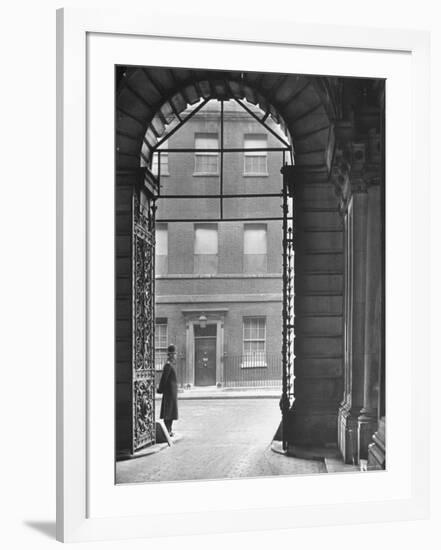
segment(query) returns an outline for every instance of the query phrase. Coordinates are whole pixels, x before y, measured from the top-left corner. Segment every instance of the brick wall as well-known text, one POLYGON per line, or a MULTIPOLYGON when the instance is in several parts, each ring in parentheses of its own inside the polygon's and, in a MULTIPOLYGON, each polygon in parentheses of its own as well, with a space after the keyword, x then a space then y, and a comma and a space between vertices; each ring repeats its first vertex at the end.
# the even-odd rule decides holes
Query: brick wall
MULTIPOLYGON (((223 308, 228 310, 224 318, 224 346, 223 353, 227 356, 239 356, 243 350, 243 318, 249 316, 266 316, 266 344, 268 353, 281 355, 281 269, 282 263, 281 222, 261 220, 267 226, 267 272, 260 275, 244 273, 243 251, 244 225, 249 217, 278 217, 282 215, 280 198, 256 198, 249 199, 224 199, 224 217, 244 218, 243 222, 226 222, 218 224, 218 268, 216 276, 194 275, 194 223, 205 218, 218 218, 220 212, 218 199, 159 199, 157 219, 188 219, 193 221, 168 223, 168 273, 157 278, 156 289, 157 297, 156 316, 168 319, 169 340, 176 344, 181 355, 186 355, 186 323, 182 310, 223 308)), ((279 193, 283 184, 280 172, 282 162, 282 152, 269 152, 267 160, 268 176, 244 176, 244 153, 224 153, 224 193, 279 193)), ((220 192, 219 176, 194 176, 194 153, 169 153, 169 175, 161 177, 161 194, 216 194, 220 192)), ((261 134, 266 132, 264 128, 236 106, 234 112, 225 107, 224 146, 228 148, 244 148, 244 134, 261 134)), ((169 141, 169 148, 193 148, 195 133, 207 132, 220 134, 218 116, 212 109, 203 110, 181 128, 169 141)), ((281 143, 268 132, 268 147, 280 147, 281 143)), ((265 369, 259 369, 254 376, 266 378, 265 369)))

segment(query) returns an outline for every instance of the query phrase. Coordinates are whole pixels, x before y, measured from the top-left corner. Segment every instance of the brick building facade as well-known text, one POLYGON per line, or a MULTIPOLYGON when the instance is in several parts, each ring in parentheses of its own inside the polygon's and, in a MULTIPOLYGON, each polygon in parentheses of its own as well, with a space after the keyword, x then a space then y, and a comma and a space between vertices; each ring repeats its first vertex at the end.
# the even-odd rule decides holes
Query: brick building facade
MULTIPOLYGON (((221 206, 219 198, 209 198, 219 194, 221 185, 226 196, 237 194, 272 194, 281 192, 282 184, 281 167, 284 161, 283 153, 278 151, 224 152, 222 166, 220 152, 176 152, 175 149, 219 149, 221 136, 220 101, 211 101, 166 141, 161 148, 160 173, 161 191, 156 218, 156 370, 162 369, 167 343, 175 342, 178 352, 178 376, 182 387, 203 386, 234 387, 261 386, 281 387, 282 238, 280 221, 271 219, 281 217, 281 197, 224 198, 221 206), (223 219, 236 221, 219 221, 221 208, 223 219), (207 195, 207 198, 192 198, 196 195, 207 195), (178 198, 164 198, 171 195, 178 198)), ((222 137, 224 149, 276 148, 281 146, 280 141, 233 101, 224 102, 222 137)), ((271 127, 285 139, 279 127, 271 121, 271 127)), ((154 160, 153 171, 158 172, 158 157, 154 160)))

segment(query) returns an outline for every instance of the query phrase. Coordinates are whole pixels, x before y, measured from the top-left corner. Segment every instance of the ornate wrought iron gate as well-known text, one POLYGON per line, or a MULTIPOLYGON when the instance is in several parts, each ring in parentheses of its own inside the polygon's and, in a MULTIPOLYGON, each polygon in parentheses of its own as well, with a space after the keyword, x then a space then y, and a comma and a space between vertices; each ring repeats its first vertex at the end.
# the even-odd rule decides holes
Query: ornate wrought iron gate
POLYGON ((288 184, 288 180, 284 173, 283 184, 283 202, 282 207, 283 213, 282 232, 283 260, 282 264, 283 276, 282 349, 282 397, 281 401, 282 419, 282 434, 283 448, 287 450, 287 428, 289 411, 293 401, 294 393, 294 340, 295 336, 294 315, 294 258, 295 236, 294 193, 294 186, 288 184))
POLYGON ((143 190, 135 190, 133 196, 132 260, 133 264, 132 294, 133 298, 132 313, 132 384, 133 406, 132 413, 133 417, 132 426, 132 453, 144 446, 155 443, 155 367, 154 312, 155 308, 154 293, 155 224, 155 197, 149 195, 143 190))

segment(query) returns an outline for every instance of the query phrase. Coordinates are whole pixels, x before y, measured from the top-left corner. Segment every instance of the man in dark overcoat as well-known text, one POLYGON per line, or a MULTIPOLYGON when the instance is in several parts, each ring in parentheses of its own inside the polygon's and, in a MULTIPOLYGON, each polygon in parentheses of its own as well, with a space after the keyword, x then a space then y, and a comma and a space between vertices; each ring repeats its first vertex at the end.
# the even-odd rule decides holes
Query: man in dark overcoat
POLYGON ((168 353, 167 360, 164 366, 157 393, 162 394, 162 399, 160 413, 160 418, 164 420, 164 423, 170 435, 173 436, 172 427, 173 420, 178 419, 178 410, 177 397, 178 391, 177 376, 175 368, 176 360, 176 347, 172 344, 168 346, 167 353, 168 353))

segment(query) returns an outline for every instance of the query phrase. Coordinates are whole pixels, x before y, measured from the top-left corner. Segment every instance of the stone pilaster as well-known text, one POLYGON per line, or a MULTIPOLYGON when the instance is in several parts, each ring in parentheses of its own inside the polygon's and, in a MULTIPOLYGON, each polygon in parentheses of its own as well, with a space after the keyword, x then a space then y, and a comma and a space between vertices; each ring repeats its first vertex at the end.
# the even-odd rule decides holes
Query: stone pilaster
POLYGON ((351 182, 351 197, 349 201, 346 217, 345 286, 345 313, 344 326, 345 338, 344 361, 345 392, 339 412, 338 423, 339 447, 345 462, 355 464, 359 461, 358 440, 358 418, 364 405, 364 371, 365 337, 366 283, 367 241, 367 221, 368 201, 367 186, 365 180, 354 176, 351 182))
POLYGON ((342 311, 343 271, 342 246, 343 229, 333 186, 327 175, 295 167, 284 168, 285 183, 294 187, 295 267, 294 287, 295 291, 294 306, 295 310, 294 369, 294 402, 286 418, 285 430, 288 446, 288 453, 300 456, 305 447, 321 447, 335 444, 337 437, 337 416, 342 393, 342 311))
POLYGON ((381 192, 379 185, 369 186, 368 193, 367 246, 367 254, 365 330, 364 377, 364 386, 363 407, 358 418, 358 439, 359 459, 368 459, 368 446, 372 441, 372 437, 378 425, 378 407, 379 369, 381 360, 382 318, 382 235, 381 192))
POLYGON ((350 257, 352 257, 350 250, 352 249, 351 242, 352 233, 349 229, 352 223, 352 205, 348 205, 343 213, 344 219, 344 283, 343 306, 343 395, 338 414, 338 445, 342 455, 346 455, 346 439, 345 418, 350 407, 350 348, 351 340, 350 336, 351 320, 351 311, 352 313, 351 300, 352 296, 351 289, 352 278, 350 257))

